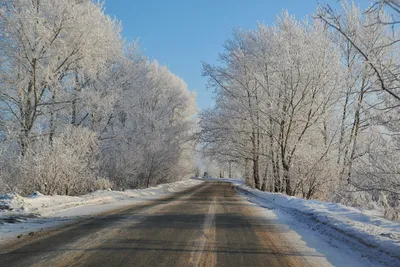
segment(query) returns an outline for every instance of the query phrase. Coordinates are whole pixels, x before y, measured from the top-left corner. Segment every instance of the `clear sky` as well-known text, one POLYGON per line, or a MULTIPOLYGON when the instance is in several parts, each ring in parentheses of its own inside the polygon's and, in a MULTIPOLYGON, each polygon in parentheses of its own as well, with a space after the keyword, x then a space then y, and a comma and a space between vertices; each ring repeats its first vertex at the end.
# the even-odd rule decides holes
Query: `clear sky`
POLYGON ((317 0, 187 0, 143 0, 139 1, 131 0, 106 0, 106 12, 113 17, 117 17, 123 23, 123 36, 128 42, 140 38, 140 44, 146 55, 162 64, 167 66, 173 73, 184 79, 190 90, 197 91, 197 102, 201 109, 209 107, 214 104, 212 89, 206 89, 207 79, 201 76, 201 62, 214 63, 219 52, 223 51, 222 46, 225 41, 230 38, 234 28, 253 29, 257 27, 257 22, 263 22, 271 25, 275 20, 276 16, 286 9, 298 19, 316 11, 317 5, 317 0))

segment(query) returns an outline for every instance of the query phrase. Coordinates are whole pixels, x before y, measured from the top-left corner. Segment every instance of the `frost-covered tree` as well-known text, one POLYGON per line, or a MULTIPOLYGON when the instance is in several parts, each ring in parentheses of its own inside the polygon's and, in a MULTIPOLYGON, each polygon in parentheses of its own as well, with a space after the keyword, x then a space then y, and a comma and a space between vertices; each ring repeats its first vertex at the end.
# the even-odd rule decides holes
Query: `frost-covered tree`
POLYGON ((399 199, 398 146, 399 123, 398 38, 397 20, 398 10, 395 1, 377 1, 364 11, 352 2, 344 1, 339 12, 326 5, 321 7, 313 18, 299 21, 285 13, 278 18, 274 26, 260 24, 258 29, 250 31, 235 31, 232 39, 226 43, 224 53, 219 56, 220 63, 215 66, 204 64, 204 73, 209 79, 209 84, 216 92, 216 106, 200 114, 200 139, 204 144, 204 154, 220 161, 237 160, 249 185, 262 189, 310 198, 333 200, 353 205, 366 206, 381 205, 391 219, 398 216, 399 199))
POLYGON ((107 128, 105 136, 111 136, 105 143, 104 153, 108 165, 107 170, 110 177, 121 186, 150 186, 158 183, 176 180, 194 171, 192 155, 194 150, 192 134, 194 123, 194 115, 196 111, 195 96, 187 88, 183 80, 173 74, 165 67, 160 66, 156 61, 152 62, 135 52, 129 52, 122 68, 122 92, 118 97, 113 119, 107 128))
MULTIPOLYGON (((78 166, 66 159, 58 161, 72 164, 64 166, 70 170, 71 177, 65 177, 52 167, 50 161, 46 160, 46 154, 57 160, 63 154, 54 142, 67 134, 65 129, 69 124, 80 126, 75 121, 79 119, 83 121, 78 109, 85 109, 92 121, 95 113, 90 104, 102 107, 106 101, 97 99, 97 105, 90 101, 97 96, 115 88, 98 86, 101 75, 110 75, 106 73, 122 54, 122 40, 120 36, 120 24, 104 14, 102 3, 89 1, 38 1, 16 0, 14 1, 0 1, 0 36, 0 82, 1 86, 0 105, 3 121, 1 130, 3 135, 2 146, 9 148, 7 155, 9 163, 22 168, 8 173, 8 180, 15 178, 17 173, 26 180, 11 181, 18 187, 24 187, 23 191, 37 189, 37 183, 41 178, 34 175, 23 175, 24 170, 33 171, 28 168, 29 164, 35 162, 35 168, 40 168, 48 172, 42 180, 50 186, 49 176, 56 180, 63 176, 65 181, 70 181, 72 185, 79 175, 72 175, 78 166)), ((72 145, 85 147, 85 140, 74 134, 68 136, 77 138, 72 145)), ((70 157, 76 157, 82 166, 89 164, 86 158, 70 154, 70 157)), ((64 193, 76 194, 88 189, 75 190, 66 188, 64 193)), ((64 153, 68 155, 68 149, 74 149, 66 144, 64 153)), ((96 176, 96 172, 90 168, 91 176, 96 176)), ((37 176, 43 176, 43 172, 37 172, 37 176)), ((93 157, 97 153, 93 147, 93 157)))
POLYGON ((47 194, 79 194, 93 189, 113 186, 107 180, 112 180, 114 185, 129 186, 149 186, 182 178, 192 170, 194 115, 196 111, 195 97, 187 88, 186 84, 166 68, 141 56, 136 45, 126 45, 120 35, 121 27, 119 22, 105 14, 102 2, 87 0, 36 0, 0 1, 0 150, 1 164, 0 181, 12 190, 22 193, 28 193, 32 190, 39 190, 47 194))
MULTIPOLYGON (((210 77, 210 85, 217 90, 217 106, 215 111, 208 111, 203 113, 201 122, 203 139, 216 151, 223 148, 224 142, 216 142, 220 139, 228 138, 232 143, 227 146, 241 154, 245 167, 251 158, 252 174, 255 187, 277 191, 283 191, 290 195, 295 194, 301 184, 300 175, 295 178, 292 167, 295 161, 302 160, 301 154, 297 154, 299 147, 313 135, 314 140, 321 139, 321 147, 328 146, 331 139, 324 131, 325 118, 330 111, 337 98, 335 91, 337 83, 337 76, 339 59, 337 50, 330 40, 329 33, 320 22, 310 25, 307 21, 299 22, 285 13, 278 19, 276 27, 261 26, 255 31, 240 31, 235 33, 233 40, 226 44, 226 53, 220 56, 222 66, 205 65, 204 70, 205 74, 210 77), (221 123, 213 122, 218 119, 221 123)), ((326 154, 322 147, 320 157, 326 154)))
MULTIPOLYGON (((400 129, 396 123, 398 115, 399 97, 398 65, 399 51, 398 43, 399 37, 397 23, 398 12, 395 1, 375 1, 364 11, 352 2, 343 1, 341 10, 335 10, 327 5, 321 6, 316 17, 330 27, 337 37, 336 41, 341 48, 346 85, 344 83, 345 99, 343 103, 340 141, 338 162, 341 168, 340 179, 346 178, 347 182, 344 186, 351 186, 349 191, 360 191, 365 193, 364 197, 383 203, 385 207, 398 207, 399 191, 399 177, 396 171, 396 156, 398 152, 396 137, 400 129)), ((369 202, 364 200, 359 201, 350 196, 351 201, 362 202, 369 202)))

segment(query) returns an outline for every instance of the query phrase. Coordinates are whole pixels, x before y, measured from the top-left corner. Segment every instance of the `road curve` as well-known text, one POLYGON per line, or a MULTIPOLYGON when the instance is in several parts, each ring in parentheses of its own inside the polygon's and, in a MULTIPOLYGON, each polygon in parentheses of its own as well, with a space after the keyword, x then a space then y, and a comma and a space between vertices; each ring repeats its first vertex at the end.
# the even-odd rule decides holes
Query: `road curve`
POLYGON ((171 197, 158 200, 124 209, 109 215, 96 217, 37 240, 16 249, 0 254, 0 266, 147 266, 290 266, 329 266, 322 256, 316 253, 303 251, 291 243, 283 234, 278 222, 261 215, 260 208, 238 195, 230 183, 220 182, 207 182, 186 191, 178 193, 171 197))

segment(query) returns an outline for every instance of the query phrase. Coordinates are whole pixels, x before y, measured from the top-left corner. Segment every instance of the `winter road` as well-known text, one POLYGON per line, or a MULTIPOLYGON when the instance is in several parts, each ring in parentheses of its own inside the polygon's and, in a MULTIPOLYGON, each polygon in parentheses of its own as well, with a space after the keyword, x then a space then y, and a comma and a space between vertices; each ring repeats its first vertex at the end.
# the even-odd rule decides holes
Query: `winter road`
POLYGON ((277 221, 262 215, 261 208, 238 195, 230 183, 220 182, 208 182, 166 198, 127 208, 105 215, 86 220, 53 233, 33 240, 29 243, 0 254, 0 266, 230 266, 330 266, 322 255, 290 241, 277 221))

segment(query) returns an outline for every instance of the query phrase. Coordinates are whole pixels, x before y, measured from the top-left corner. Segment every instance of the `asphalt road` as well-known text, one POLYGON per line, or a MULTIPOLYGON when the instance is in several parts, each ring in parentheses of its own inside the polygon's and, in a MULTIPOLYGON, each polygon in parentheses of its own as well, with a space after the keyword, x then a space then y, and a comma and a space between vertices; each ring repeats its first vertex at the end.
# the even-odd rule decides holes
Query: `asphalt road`
MULTIPOLYGON (((261 215, 258 207, 238 195, 230 183, 218 182, 209 182, 170 197, 123 209, 107 215, 96 217, 66 228, 0 255, 0 266, 147 266, 291 266, 311 266, 321 255, 306 253, 294 245, 284 235, 278 222, 261 215)), ((324 265, 321 261, 317 261, 318 266, 324 265)))

